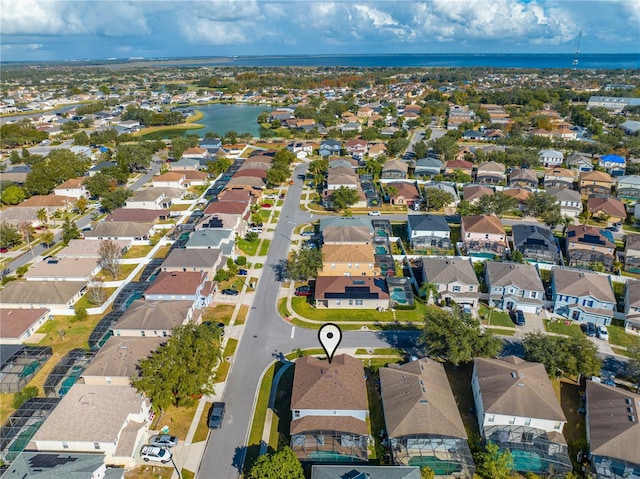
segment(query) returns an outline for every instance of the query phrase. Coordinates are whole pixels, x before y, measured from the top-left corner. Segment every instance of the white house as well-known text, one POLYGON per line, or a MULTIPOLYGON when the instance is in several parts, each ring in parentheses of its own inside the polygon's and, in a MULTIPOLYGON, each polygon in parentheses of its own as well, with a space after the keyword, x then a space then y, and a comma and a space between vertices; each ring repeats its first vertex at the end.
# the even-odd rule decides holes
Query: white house
POLYGON ((564 158, 563 153, 557 150, 551 149, 541 150, 539 153, 539 157, 540 163, 546 167, 559 166, 563 164, 564 158))
POLYGON ((84 197, 88 197, 89 193, 84 185, 85 177, 79 178, 72 178, 67 180, 61 184, 56 187, 53 191, 55 196, 62 196, 76 198, 84 197))
POLYGON ((407 227, 409 237, 412 247, 420 249, 451 249, 450 228, 444 216, 440 215, 413 215, 411 213, 408 217, 407 227))

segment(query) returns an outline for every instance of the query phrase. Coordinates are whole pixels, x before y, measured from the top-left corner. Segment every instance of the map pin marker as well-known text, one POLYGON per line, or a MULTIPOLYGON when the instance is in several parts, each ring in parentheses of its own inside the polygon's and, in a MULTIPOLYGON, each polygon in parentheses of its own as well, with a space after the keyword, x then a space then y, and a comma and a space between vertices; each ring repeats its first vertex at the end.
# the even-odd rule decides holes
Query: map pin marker
POLYGON ((331 363, 333 357, 342 339, 342 333, 340 329, 336 324, 330 323, 326 323, 318 330, 318 337, 319 341, 327 355, 329 363, 331 363))

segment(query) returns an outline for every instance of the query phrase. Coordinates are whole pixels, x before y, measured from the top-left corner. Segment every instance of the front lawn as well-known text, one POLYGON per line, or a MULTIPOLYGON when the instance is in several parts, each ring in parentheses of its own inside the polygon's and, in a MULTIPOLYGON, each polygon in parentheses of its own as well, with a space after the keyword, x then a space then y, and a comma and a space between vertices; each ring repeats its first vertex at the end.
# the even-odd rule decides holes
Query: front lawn
POLYGON ((243 238, 236 240, 236 246, 248 256, 255 256, 259 245, 259 241, 257 240, 253 242, 249 242, 243 238))
POLYGON ((155 430, 159 430, 166 426, 168 426, 170 434, 176 436, 182 441, 184 441, 189 429, 197 407, 198 401, 194 399, 194 404, 189 407, 183 407, 169 406, 165 411, 157 413, 151 426, 151 429, 155 430))
POLYGON ((264 375, 258 393, 248 443, 245 456, 244 471, 249 471, 259 454, 268 406, 269 398, 274 375, 276 370, 283 366, 279 362, 270 366, 264 375))
POLYGON ((574 336, 576 337, 584 335, 581 328, 579 324, 569 320, 559 321, 543 320, 545 328, 547 332, 555 333, 568 336, 574 336))
POLYGON ((124 474, 124 479, 170 479, 174 471, 173 467, 169 467, 157 465, 143 465, 127 471, 124 474))
POLYGON ((610 344, 614 345, 621 346, 628 348, 634 346, 640 342, 640 338, 626 333, 623 327, 615 325, 611 325, 607 327, 609 335, 609 340, 610 344))
POLYGON ((481 304, 479 311, 481 318, 486 318, 489 322, 488 324, 492 326, 497 326, 509 328, 514 328, 515 326, 509 314, 505 312, 498 310, 494 309, 490 310, 487 306, 481 304))
POLYGON ((193 443, 204 441, 207 439, 209 431, 208 424, 208 414, 210 410, 212 403, 210 402, 206 402, 203 411, 201 415, 195 432, 193 437, 192 442, 193 443))
POLYGON ((121 281, 125 280, 138 265, 139 264, 120 264, 120 270, 118 276, 115 278, 108 272, 103 269, 99 271, 96 277, 106 282, 109 281, 121 281))
POLYGON ((235 308, 235 305, 219 304, 214 307, 208 307, 204 309, 202 317, 202 322, 208 321, 217 322, 222 322, 226 325, 229 325, 233 312, 235 308))
POLYGON ((227 377, 230 367, 230 361, 228 361, 235 353, 238 344, 238 340, 230 337, 224 350, 222 359, 217 369, 216 374, 216 382, 222 382, 226 381, 227 377))
POLYGON ((155 254, 153 256, 154 259, 159 259, 166 258, 167 255, 172 245, 164 245, 160 247, 159 247, 155 254))
POLYGON ((129 248, 122 257, 124 259, 143 258, 152 250, 153 246, 149 245, 134 245, 129 248))
POLYGON ((259 256, 266 256, 270 245, 271 240, 266 239, 262 241, 260 248, 259 256))

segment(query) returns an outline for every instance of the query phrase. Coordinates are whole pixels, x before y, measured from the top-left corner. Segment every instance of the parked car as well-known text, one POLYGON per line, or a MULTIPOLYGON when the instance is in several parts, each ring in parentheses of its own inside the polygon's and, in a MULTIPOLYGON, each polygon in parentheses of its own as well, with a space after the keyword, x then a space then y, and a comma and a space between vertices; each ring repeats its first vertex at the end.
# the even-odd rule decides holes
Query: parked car
POLYGON ((313 290, 311 287, 307 286, 303 286, 296 288, 294 295, 298 296, 310 296, 313 294, 313 290))
POLYGON ((279 199, 285 199, 285 196, 287 196, 283 193, 279 195, 279 199))
POLYGON ((370 216, 379 216, 381 215, 380 211, 374 210, 375 211, 371 211, 367 214, 370 216))
POLYGON ((305 231, 301 233, 301 236, 305 237, 309 237, 314 236, 315 232, 312 230, 310 231, 305 231))
POLYGON ((262 233, 263 231, 262 227, 253 227, 249 229, 250 232, 257 233, 262 233))
POLYGON ((9 249, 5 247, 1 247, 0 249, 0 253, 6 253, 10 250, 9 249))
POLYGON ((248 272, 246 269, 239 269, 238 271, 238 275, 241 276, 247 276, 248 272))
POLYGON ((225 403, 219 402, 214 402, 211 408, 208 420, 208 427, 211 429, 217 429, 222 427, 225 410, 225 403))
POLYGON ((149 444, 152 446, 156 446, 164 448, 169 448, 177 446, 179 441, 176 436, 172 436, 168 434, 161 434, 159 435, 154 435, 149 438, 149 444))
POLYGON ((261 206, 266 209, 272 208, 272 204, 268 203, 263 203, 261 206))
POLYGON ((239 293, 237 290, 233 289, 226 289, 222 290, 222 292, 223 295, 237 296, 239 293))
POLYGON ((601 339, 607 342, 609 337, 607 327, 602 325, 598 325, 597 328, 596 332, 596 336, 600 339, 601 339))
POLYGON ((221 336, 224 336, 225 328, 225 324, 221 322, 205 321, 201 324, 207 325, 205 326, 219 328, 221 336))
POLYGON ((521 326, 525 325, 525 318, 524 314, 521 310, 517 310, 515 313, 515 321, 516 325, 521 326))
POLYGON ((594 337, 596 336, 597 329, 595 323, 589 322, 588 322, 586 326, 586 332, 587 336, 594 337))
POLYGON ((171 460, 172 454, 170 450, 162 447, 150 445, 144 445, 141 449, 140 454, 142 459, 146 462, 152 461, 157 462, 166 463, 171 460))

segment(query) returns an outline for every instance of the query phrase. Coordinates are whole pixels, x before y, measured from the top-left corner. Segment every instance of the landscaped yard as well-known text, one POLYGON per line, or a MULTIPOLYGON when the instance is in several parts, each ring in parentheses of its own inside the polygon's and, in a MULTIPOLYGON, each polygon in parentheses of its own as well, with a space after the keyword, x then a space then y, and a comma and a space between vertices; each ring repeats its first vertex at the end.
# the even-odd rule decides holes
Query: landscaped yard
POLYGON ((124 259, 140 258, 145 257, 152 250, 153 246, 149 245, 134 245, 129 248, 122 257, 124 259))
POLYGON ((173 211, 186 211, 192 205, 190 204, 173 204, 170 206, 170 210, 173 211))
POLYGON ((169 406, 163 413, 157 413, 151 426, 150 429, 159 430, 166 426, 169 426, 169 433, 177 437, 182 441, 184 441, 189 429, 197 407, 197 400, 194 400, 194 404, 190 407, 181 407, 169 406))
POLYGON ((264 240, 263 240, 260 247, 259 256, 266 256, 270 245, 270 244, 271 241, 267 239, 264 240))
MULTIPOLYGON (((81 308, 85 308, 85 309, 97 307, 105 303, 96 304, 91 301, 89 293, 85 293, 75 304, 74 307, 76 311, 81 308)), ((104 288, 104 294, 105 302, 118 288, 113 287, 111 288, 104 288)))
POLYGON ((222 359, 217 369, 216 374, 216 382, 225 382, 230 368, 230 362, 226 359, 230 359, 235 353, 238 343, 238 339, 230 338, 227 343, 224 351, 222 359))
POLYGON ((212 403, 208 402, 205 405, 192 440, 192 443, 200 442, 207 439, 209 430, 208 425, 208 414, 210 410, 212 403))
POLYGON ((126 279, 129 275, 139 264, 120 264, 120 271, 117 277, 115 278, 108 272, 103 269, 99 271, 96 277, 104 281, 122 281, 126 279))
POLYGON ((484 305, 480 305, 480 311, 479 309, 480 316, 486 318, 489 325, 493 326, 497 326, 511 328, 516 328, 511 318, 508 313, 498 310, 494 309, 490 310, 489 308, 484 305))
POLYGON ((255 256, 259 245, 259 241, 258 240, 251 242, 247 241, 243 238, 236 240, 236 246, 248 256, 255 256))
POLYGON ((156 465, 144 465, 136 467, 135 469, 126 471, 124 475, 124 479, 170 479, 174 471, 173 467, 169 467, 156 465))
POLYGON ((158 259, 165 258, 167 255, 172 245, 163 245, 165 246, 160 246, 156 252, 153 256, 154 259, 158 259))
POLYGON ((235 308, 235 305, 219 304, 214 307, 208 307, 203 310, 202 321, 223 322, 225 325, 229 325, 231 317, 235 308))
POLYGON ((559 321, 543 320, 545 327, 546 331, 559 334, 570 336, 579 336, 584 335, 581 328, 579 324, 569 320, 559 321))
POLYGON ((277 369, 281 368, 283 363, 277 362, 270 367, 264 374, 258 393, 253 418, 248 444, 245 456, 244 470, 248 472, 258 456, 263 433, 271 388, 274 375, 277 369))
POLYGON ((383 464, 382 460, 385 454, 385 450, 382 444, 382 439, 380 432, 386 429, 381 396, 379 391, 376 386, 379 381, 379 373, 368 368, 365 373, 367 377, 366 382, 369 410, 370 414, 369 419, 370 428, 369 432, 374 438, 375 443, 373 448, 368 450, 370 451, 369 459, 374 460, 376 464, 383 464))
MULTIPOLYGON (((574 471, 577 465, 574 461, 577 455, 580 450, 586 451, 586 438, 585 417, 578 412, 578 408, 582 405, 580 398, 580 391, 585 391, 578 384, 566 378, 562 378, 559 385, 560 391, 560 402, 567 421, 563 430, 563 434, 569 447, 569 455, 574 463, 574 471)), ((554 382, 554 389, 558 389, 558 384, 554 382)))
POLYGON ((609 338, 609 342, 613 345, 621 346, 626 347, 631 347, 636 344, 640 343, 640 337, 634 336, 625 332, 624 327, 617 325, 612 324, 608 328, 609 338))
POLYGON ((249 309, 249 305, 242 305, 239 310, 234 324, 237 325, 241 325, 245 323, 248 313, 249 309))

